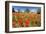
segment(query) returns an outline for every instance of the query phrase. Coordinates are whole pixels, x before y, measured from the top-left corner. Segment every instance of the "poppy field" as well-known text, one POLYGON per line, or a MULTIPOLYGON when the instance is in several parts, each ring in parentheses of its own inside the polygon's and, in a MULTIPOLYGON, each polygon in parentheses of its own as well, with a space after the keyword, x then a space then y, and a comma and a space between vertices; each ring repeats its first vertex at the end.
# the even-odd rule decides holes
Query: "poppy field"
POLYGON ((12 22, 13 24, 12 23, 13 27, 36 27, 37 25, 37 27, 41 25, 41 21, 40 16, 41 18, 40 14, 30 13, 29 14, 25 13, 14 13, 12 14, 13 16, 12 22))
POLYGON ((40 27, 41 25, 41 16, 40 12, 34 13, 36 12, 31 12, 31 11, 27 9, 23 12, 20 12, 19 8, 17 13, 16 11, 18 10, 15 11, 13 7, 12 18, 12 26, 13 28, 20 27, 40 27))

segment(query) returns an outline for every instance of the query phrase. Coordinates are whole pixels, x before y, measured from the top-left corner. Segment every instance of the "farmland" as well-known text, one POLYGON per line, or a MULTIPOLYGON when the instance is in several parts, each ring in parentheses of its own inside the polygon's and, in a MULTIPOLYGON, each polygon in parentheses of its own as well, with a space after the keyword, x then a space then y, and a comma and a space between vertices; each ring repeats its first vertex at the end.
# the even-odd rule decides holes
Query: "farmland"
POLYGON ((40 27, 41 25, 41 14, 33 13, 29 12, 31 13, 19 13, 13 12, 12 15, 12 26, 15 27, 40 27))

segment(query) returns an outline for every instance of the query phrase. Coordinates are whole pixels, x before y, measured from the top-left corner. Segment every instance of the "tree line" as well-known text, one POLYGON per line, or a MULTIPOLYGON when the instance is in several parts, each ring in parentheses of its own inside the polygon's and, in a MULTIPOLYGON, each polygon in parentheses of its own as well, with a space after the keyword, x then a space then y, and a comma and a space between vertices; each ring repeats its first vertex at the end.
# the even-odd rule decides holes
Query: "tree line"
MULTIPOLYGON (((29 13, 31 11, 27 8, 24 12, 29 13)), ((37 14, 41 14, 41 9, 38 9, 37 12, 37 14)), ((13 9, 15 8, 12 8, 12 12, 17 12, 13 9)), ((19 9, 18 8, 18 13, 21 12, 23 12, 19 9)))

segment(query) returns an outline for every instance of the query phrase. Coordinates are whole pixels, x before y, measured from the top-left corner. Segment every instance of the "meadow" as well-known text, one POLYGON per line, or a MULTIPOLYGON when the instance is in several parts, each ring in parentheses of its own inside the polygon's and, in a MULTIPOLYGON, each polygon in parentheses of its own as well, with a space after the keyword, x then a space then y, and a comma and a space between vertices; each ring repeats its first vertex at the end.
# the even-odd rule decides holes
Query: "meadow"
POLYGON ((29 12, 29 13, 24 12, 26 13, 20 13, 16 12, 18 13, 14 12, 12 14, 12 26, 13 28, 18 27, 40 27, 41 25, 41 14, 33 13, 29 12))

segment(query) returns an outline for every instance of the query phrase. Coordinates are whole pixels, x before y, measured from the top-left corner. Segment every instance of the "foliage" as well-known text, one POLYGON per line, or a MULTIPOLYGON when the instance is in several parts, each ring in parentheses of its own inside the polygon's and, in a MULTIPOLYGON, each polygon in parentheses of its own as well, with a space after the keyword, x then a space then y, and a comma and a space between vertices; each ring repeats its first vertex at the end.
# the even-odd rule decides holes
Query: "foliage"
POLYGON ((31 11, 28 9, 26 9, 25 12, 29 13, 31 11))

